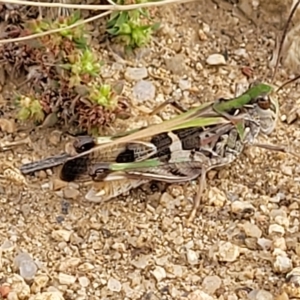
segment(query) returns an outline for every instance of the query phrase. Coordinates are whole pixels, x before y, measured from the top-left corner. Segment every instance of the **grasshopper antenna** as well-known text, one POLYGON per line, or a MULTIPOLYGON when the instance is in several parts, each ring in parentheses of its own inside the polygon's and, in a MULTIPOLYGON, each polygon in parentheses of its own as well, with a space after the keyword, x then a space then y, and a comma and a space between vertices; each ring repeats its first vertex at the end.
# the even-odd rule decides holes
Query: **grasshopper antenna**
POLYGON ((282 89, 286 86, 296 81, 300 78, 300 75, 297 75, 296 77, 287 81, 280 86, 276 91, 276 93, 282 89))
MULTIPOLYGON (((279 62, 281 57, 281 53, 284 41, 290 24, 293 17, 300 3, 300 0, 298 0, 292 9, 290 13, 283 32, 280 42, 278 50, 278 55, 275 67, 271 80, 272 83, 274 79, 278 68, 279 62)), ((280 89, 288 83, 284 83, 278 90, 280 89)), ((289 82, 289 83, 294 81, 297 79, 293 79, 294 80, 289 82)), ((297 76, 298 77, 297 80, 299 77, 297 76)))

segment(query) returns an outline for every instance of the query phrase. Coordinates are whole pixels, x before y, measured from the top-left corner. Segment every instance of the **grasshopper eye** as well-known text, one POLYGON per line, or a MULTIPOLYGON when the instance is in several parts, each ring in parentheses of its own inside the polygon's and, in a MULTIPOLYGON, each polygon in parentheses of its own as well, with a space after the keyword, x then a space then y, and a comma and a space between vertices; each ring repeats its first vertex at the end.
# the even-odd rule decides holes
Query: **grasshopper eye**
POLYGON ((257 104, 259 107, 260 108, 264 110, 270 109, 271 105, 271 101, 270 101, 269 97, 264 97, 266 98, 261 97, 257 99, 257 104))

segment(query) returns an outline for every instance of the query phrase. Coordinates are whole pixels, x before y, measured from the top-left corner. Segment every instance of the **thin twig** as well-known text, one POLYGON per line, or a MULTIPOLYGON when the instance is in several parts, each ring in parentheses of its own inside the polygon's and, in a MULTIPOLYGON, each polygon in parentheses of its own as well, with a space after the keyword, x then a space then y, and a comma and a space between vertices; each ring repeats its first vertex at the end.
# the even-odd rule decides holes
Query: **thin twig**
POLYGON ((27 5, 31 6, 59 8, 74 9, 101 10, 109 10, 105 12, 84 20, 79 21, 76 23, 65 27, 54 29, 47 31, 22 37, 15 38, 9 39, 1 39, 0 44, 18 42, 41 37, 47 35, 59 32, 63 30, 75 28, 76 27, 88 23, 105 16, 110 14, 114 11, 125 11, 142 8, 148 7, 159 6, 170 4, 179 3, 185 3, 199 0, 166 0, 154 2, 150 2, 137 4, 123 5, 83 5, 60 3, 53 3, 35 2, 19 0, 10 0, 8 1, 4 0, 0 0, 0 3, 8 3, 22 5, 27 5))
POLYGON ((103 13, 102 13, 84 20, 78 21, 77 23, 61 28, 54 29, 47 31, 22 37, 15 38, 9 39, 4 39, 0 40, 0 44, 23 41, 40 37, 51 34, 59 32, 63 30, 74 28, 83 24, 84 24, 88 23, 112 13, 112 11, 108 11, 103 13))
POLYGON ((17 0, 0 0, 0 3, 6 3, 22 5, 35 6, 41 7, 62 8, 72 9, 89 10, 101 10, 124 11, 133 10, 135 9, 160 6, 169 4, 180 3, 185 3, 199 0, 168 0, 156 1, 144 3, 125 5, 102 5, 74 4, 55 2, 57 3, 40 2, 17 0))

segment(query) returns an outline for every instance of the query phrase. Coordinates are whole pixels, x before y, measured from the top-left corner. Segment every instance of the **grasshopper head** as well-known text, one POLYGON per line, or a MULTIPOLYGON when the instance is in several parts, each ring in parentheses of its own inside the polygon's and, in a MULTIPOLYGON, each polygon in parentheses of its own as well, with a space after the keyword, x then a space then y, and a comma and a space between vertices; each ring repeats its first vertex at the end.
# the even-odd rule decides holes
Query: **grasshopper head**
POLYGON ((260 125, 260 132, 267 135, 271 134, 275 128, 279 114, 279 105, 277 99, 274 95, 268 94, 267 94, 263 96, 260 96, 252 100, 252 111, 251 113, 259 123, 260 125))

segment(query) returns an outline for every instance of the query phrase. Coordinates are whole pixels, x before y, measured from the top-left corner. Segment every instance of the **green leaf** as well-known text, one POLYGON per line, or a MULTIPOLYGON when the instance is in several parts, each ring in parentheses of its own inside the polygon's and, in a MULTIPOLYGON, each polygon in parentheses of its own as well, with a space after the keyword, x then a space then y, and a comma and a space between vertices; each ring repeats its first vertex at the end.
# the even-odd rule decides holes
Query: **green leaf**
POLYGON ((154 32, 155 31, 159 29, 161 25, 161 23, 159 22, 155 23, 151 26, 151 28, 154 32))
POLYGON ((119 31, 119 28, 115 27, 114 27, 110 29, 105 30, 110 34, 113 35, 117 35, 119 31))
POLYGON ((106 26, 108 28, 112 27, 114 26, 116 22, 119 17, 119 12, 115 11, 117 12, 113 12, 111 15, 110 19, 107 21, 106 26))
POLYGON ((132 30, 130 26, 126 23, 124 23, 120 28, 119 33, 122 34, 131 34, 132 30))
POLYGON ((41 110, 39 111, 35 111, 37 112, 32 113, 32 118, 36 121, 40 122, 43 121, 45 116, 43 111, 41 110))
POLYGON ((121 26, 126 22, 128 22, 128 13, 126 12, 121 12, 119 17, 116 22, 115 26, 116 26, 120 27, 121 26))
POLYGON ((71 16, 69 23, 69 25, 71 25, 75 23, 81 19, 81 14, 80 10, 78 10, 74 12, 71 16))
POLYGON ((17 117, 18 119, 23 121, 29 119, 31 115, 31 111, 28 108, 22 107, 19 111, 17 115, 17 117))

